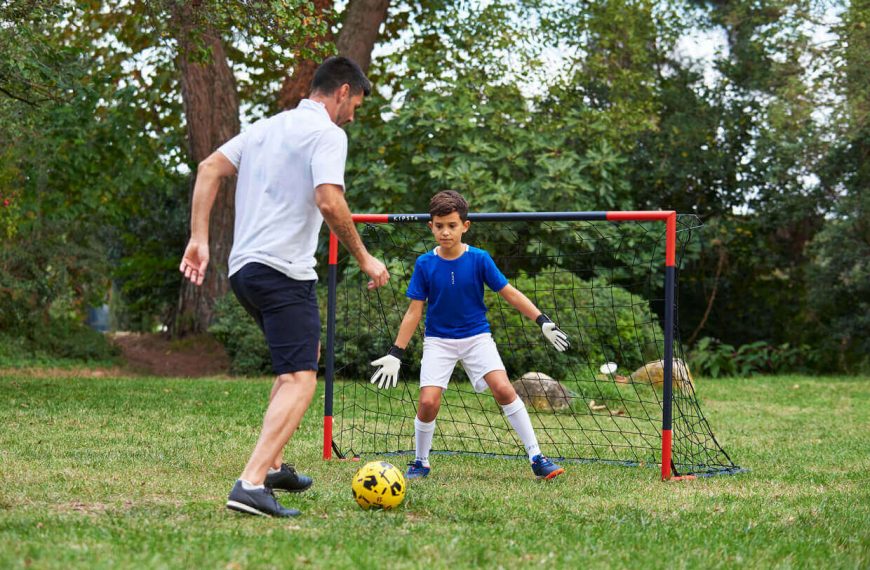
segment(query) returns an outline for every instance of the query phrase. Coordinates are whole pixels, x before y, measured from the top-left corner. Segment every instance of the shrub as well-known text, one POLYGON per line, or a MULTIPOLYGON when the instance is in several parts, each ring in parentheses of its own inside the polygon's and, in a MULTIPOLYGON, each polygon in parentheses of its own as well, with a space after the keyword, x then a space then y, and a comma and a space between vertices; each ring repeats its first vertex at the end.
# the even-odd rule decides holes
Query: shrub
POLYGON ((120 354, 120 350, 115 346, 102 334, 76 321, 60 319, 41 324, 18 335, 6 333, 0 335, 0 364, 51 364, 59 359, 84 362, 101 362, 110 361, 120 354))
POLYGON ((789 344, 773 345, 764 341, 759 341, 742 345, 738 348, 706 336, 700 340, 690 352, 688 357, 690 369, 697 374, 713 377, 730 376, 748 377, 758 374, 771 374, 787 372, 802 372, 813 368, 819 356, 806 345, 794 346, 789 344))

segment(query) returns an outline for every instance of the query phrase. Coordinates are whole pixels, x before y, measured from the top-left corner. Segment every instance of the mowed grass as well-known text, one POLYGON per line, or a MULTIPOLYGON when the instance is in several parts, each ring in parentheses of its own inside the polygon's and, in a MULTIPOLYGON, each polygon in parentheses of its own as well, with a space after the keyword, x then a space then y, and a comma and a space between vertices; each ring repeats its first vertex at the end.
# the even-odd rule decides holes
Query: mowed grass
MULTIPOLYGON (((412 483, 401 508, 388 512, 362 512, 351 499, 350 480, 360 463, 321 460, 322 386, 286 458, 316 478, 315 486, 305 494, 283 497, 284 503, 304 510, 303 517, 287 520, 247 517, 226 511, 223 504, 257 437, 270 380, 203 379, 199 380, 58 377, 45 379, 8 372, 0 381, 0 568, 466 568, 470 567, 649 568, 751 567, 756 568, 868 568, 870 559, 870 378, 812 378, 792 376, 699 381, 697 390, 717 438, 746 473, 681 482, 659 483, 656 469, 567 463, 567 474, 551 482, 536 482, 523 461, 436 455, 432 477, 412 483)), ((404 456, 389 459, 403 467, 404 456)))

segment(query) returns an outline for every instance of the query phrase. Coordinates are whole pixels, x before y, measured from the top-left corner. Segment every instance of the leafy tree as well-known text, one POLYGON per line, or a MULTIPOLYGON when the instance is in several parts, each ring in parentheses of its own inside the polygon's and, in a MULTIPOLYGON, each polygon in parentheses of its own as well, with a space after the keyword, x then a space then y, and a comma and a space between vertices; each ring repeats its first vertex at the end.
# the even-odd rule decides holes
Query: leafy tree
POLYGON ((812 321, 818 333, 815 341, 830 357, 829 366, 853 371, 866 368, 870 363, 870 265, 870 132, 870 9, 865 3, 851 3, 837 29, 838 38, 833 76, 839 101, 835 116, 836 142, 827 157, 821 173, 823 186, 836 199, 832 212, 809 246, 811 265, 809 269, 809 297, 812 321))

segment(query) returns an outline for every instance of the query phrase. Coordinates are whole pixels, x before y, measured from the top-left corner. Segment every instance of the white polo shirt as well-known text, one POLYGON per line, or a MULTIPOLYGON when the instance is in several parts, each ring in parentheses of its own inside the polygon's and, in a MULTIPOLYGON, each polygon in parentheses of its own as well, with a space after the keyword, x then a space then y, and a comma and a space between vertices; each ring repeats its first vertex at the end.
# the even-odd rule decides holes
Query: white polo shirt
POLYGON ((309 99, 303 99, 296 108, 259 121, 217 149, 238 169, 235 203, 234 243, 229 258, 229 275, 233 275, 247 263, 258 262, 269 266, 297 280, 316 280, 314 256, 323 219, 315 203, 315 188, 321 184, 328 183, 344 187, 344 173, 347 149, 346 133, 332 122, 324 106, 309 99))

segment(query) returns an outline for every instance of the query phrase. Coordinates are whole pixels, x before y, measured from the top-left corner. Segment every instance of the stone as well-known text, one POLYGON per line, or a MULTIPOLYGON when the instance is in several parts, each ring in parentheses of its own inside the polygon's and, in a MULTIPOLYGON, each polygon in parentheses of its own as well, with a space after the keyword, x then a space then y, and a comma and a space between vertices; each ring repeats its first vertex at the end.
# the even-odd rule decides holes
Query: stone
POLYGON ((551 411, 557 411, 569 409, 572 396, 571 392, 554 379, 541 372, 527 372, 520 378, 512 383, 517 393, 526 405, 536 410, 551 411))
MULTIPOLYGON (((648 363, 638 369, 629 376, 630 380, 635 383, 643 383, 650 384, 660 389, 664 382, 664 360, 657 360, 648 363)), ((673 359, 673 387, 680 388, 690 386, 694 387, 694 382, 691 374, 685 362, 680 359, 673 359)))

